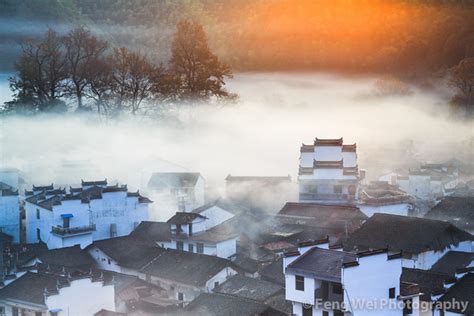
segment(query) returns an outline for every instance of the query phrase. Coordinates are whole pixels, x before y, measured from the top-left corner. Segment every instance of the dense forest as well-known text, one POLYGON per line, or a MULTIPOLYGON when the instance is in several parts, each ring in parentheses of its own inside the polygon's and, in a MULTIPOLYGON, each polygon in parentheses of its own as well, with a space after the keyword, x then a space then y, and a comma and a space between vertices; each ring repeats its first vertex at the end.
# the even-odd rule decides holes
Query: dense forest
POLYGON ((236 70, 302 70, 327 69, 348 72, 395 72, 408 76, 414 76, 452 67, 465 58, 474 56, 474 1, 339 0, 327 1, 301 0, 297 1, 289 0, 177 0, 126 0, 3 0, 0 5, 0 11, 3 16, 85 24, 108 36, 107 40, 118 46, 133 47, 145 52, 152 58, 162 61, 167 59, 174 27, 180 19, 193 19, 204 25, 213 50, 236 70))

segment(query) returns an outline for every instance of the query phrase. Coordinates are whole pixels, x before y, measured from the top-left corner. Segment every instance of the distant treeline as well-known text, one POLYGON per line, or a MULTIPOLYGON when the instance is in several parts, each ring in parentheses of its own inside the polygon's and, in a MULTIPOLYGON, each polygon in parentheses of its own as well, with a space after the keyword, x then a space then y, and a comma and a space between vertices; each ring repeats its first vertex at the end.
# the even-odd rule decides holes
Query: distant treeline
POLYGON ((22 51, 15 66, 17 74, 10 79, 11 88, 15 95, 14 101, 6 102, 2 109, 2 113, 15 113, 32 114, 42 112, 63 112, 68 110, 67 100, 75 100, 77 111, 88 111, 95 110, 101 114, 109 116, 129 112, 135 115, 146 101, 155 105, 159 104, 192 101, 207 101, 211 98, 230 99, 236 97, 224 89, 224 78, 232 76, 230 67, 220 61, 209 49, 205 32, 199 23, 183 20, 177 24, 171 47, 171 57, 166 67, 152 62, 143 54, 124 48, 111 48, 108 42, 97 38, 83 27, 75 28, 65 35, 61 35, 50 28, 42 38, 23 42, 22 51))
POLYGON ((96 26, 110 35, 109 41, 118 46, 134 47, 150 53, 150 57, 159 60, 168 49, 174 26, 181 19, 190 19, 200 22, 208 32, 211 48, 236 70, 334 70, 346 72, 389 72, 411 77, 423 77, 427 74, 455 66, 464 58, 474 57, 474 1, 468 0, 418 0, 252 0, 164 0, 3 0, 0 5, 0 12, 9 17, 18 16, 67 21, 71 20, 96 26))
POLYGON ((474 0, 243 0, 100 0, 2 0, 0 4, 0 16, 47 20, 85 25, 108 42, 110 47, 126 47, 130 50, 144 52, 152 64, 166 63, 171 57, 172 40, 176 23, 184 19, 200 22, 206 31, 212 51, 235 70, 243 71, 310 70, 335 71, 346 73, 365 73, 388 74, 407 80, 415 80, 429 86, 432 78, 443 77, 448 74, 463 75, 463 80, 450 80, 458 92, 453 102, 472 107, 473 89, 470 58, 474 57, 474 0))

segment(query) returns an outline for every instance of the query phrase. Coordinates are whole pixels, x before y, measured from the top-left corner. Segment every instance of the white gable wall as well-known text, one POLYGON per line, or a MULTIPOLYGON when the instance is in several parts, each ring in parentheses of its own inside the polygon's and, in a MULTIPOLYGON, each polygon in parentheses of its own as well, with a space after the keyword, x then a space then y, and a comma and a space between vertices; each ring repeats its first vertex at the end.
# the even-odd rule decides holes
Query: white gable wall
MULTIPOLYGON (((387 260, 387 252, 380 254, 359 258, 359 266, 344 268, 342 271, 342 280, 344 291, 344 301, 346 302, 358 300, 368 302, 372 301, 380 303, 389 299, 389 288, 396 288, 396 296, 400 295, 400 278, 402 271, 402 265, 401 258, 389 260, 387 260)), ((401 315, 402 311, 398 309, 389 309, 385 308, 383 311, 379 309, 362 308, 356 309, 358 307, 354 305, 354 315, 401 315)), ((397 298, 393 298, 395 303, 397 298)))
POLYGON ((217 225, 218 225, 231 218, 235 215, 231 213, 220 207, 216 205, 214 205, 205 210, 200 213, 203 216, 207 217, 207 220, 205 222, 205 230, 207 230, 217 225))
POLYGON ((103 282, 93 282, 89 279, 81 279, 77 280, 71 281, 70 286, 59 289, 59 294, 50 296, 46 298, 46 304, 49 310, 54 309, 62 309, 58 314, 60 316, 73 316, 92 315, 102 309, 106 309, 111 311, 115 311, 115 293, 113 285, 103 285, 103 282))

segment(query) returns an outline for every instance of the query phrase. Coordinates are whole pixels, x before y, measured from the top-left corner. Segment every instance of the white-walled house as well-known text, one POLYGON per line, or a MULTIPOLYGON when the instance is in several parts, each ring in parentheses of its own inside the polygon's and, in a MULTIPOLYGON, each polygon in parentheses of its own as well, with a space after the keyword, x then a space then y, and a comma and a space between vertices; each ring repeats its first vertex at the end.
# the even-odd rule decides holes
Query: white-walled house
POLYGON ((299 199, 301 202, 305 201, 331 203, 351 203, 358 199, 358 190, 359 180, 363 178, 363 174, 359 172, 357 161, 356 144, 350 145, 345 145, 342 138, 336 139, 319 139, 317 137, 312 145, 302 145, 300 150, 299 171, 298 181, 299 185, 299 199))
POLYGON ((236 254, 238 235, 229 225, 232 225, 232 219, 234 215, 216 206, 211 206, 199 212, 194 213, 178 212, 171 218, 168 221, 171 227, 171 232, 170 241, 161 243, 162 247, 195 253, 204 254, 224 258, 228 258, 236 254), (207 214, 210 218, 202 215, 203 213, 207 214))
POLYGON ((148 191, 152 199, 156 201, 153 207, 152 213, 150 218, 153 220, 163 220, 163 214, 168 214, 180 211, 184 211, 188 212, 205 204, 205 181, 200 173, 192 172, 157 172, 152 175, 148 183, 148 191))
POLYGON ((20 243, 20 204, 18 190, 14 187, 4 182, 0 182, 0 232, 4 233, 12 237, 13 237, 13 243, 20 243))
POLYGON ((238 273, 239 269, 229 260, 213 256, 168 249, 161 255, 147 265, 140 271, 142 278, 165 289, 168 293, 168 298, 178 300, 184 303, 192 301, 202 293, 209 293, 217 286, 223 283, 230 277, 238 273))
POLYGON ((46 243, 50 249, 72 246, 78 244, 83 248, 96 240, 128 235, 140 222, 148 219, 148 206, 151 201, 137 192, 128 192, 126 185, 107 185, 107 181, 88 182, 83 181, 80 188, 71 188, 67 194, 65 189, 55 189, 53 185, 42 187, 33 186, 33 190, 26 192, 25 206, 26 216, 26 239, 29 244, 41 241, 46 243))
POLYGON ((142 240, 132 236, 122 236, 124 237, 119 237, 95 241, 85 249, 95 261, 97 268, 104 270, 138 276, 141 269, 163 253, 165 250, 152 243, 142 240))
POLYGON ((85 275, 72 277, 64 275, 58 275, 30 272, 28 272, 16 280, 0 290, 0 310, 4 316, 16 316, 20 315, 29 316, 73 316, 92 315, 104 308, 115 312, 115 297, 113 284, 106 284, 100 277, 96 278, 91 275, 85 275))
POLYGON ((387 182, 379 181, 374 181, 361 189, 359 201, 358 201, 357 205, 363 213, 369 217, 376 213, 381 213, 406 216, 415 215, 415 208, 413 198, 409 195, 398 188, 397 186, 391 185, 387 182))
POLYGON ((468 233, 447 222, 422 218, 376 213, 371 217, 358 229, 351 233, 347 239, 343 242, 345 251, 357 252, 375 249, 382 249, 387 248, 393 251, 401 251, 405 254, 402 261, 404 267, 428 270, 442 257, 450 251, 472 252, 474 237, 468 233))
POLYGON ((379 180, 388 182, 393 185, 397 185, 402 190, 406 192, 410 195, 422 201, 428 202, 432 203, 444 197, 452 194, 459 182, 458 179, 458 171, 456 168, 443 164, 423 164, 417 169, 413 169, 404 174, 391 173, 380 177, 379 180))
POLYGON ((400 308, 389 309, 381 306, 373 308, 364 304, 373 304, 391 300, 396 303, 400 292, 400 278, 402 267, 401 258, 399 254, 388 255, 387 251, 375 251, 357 254, 317 247, 313 247, 302 253, 296 252, 288 254, 284 261, 285 283, 285 298, 293 303, 293 315, 303 316, 316 315, 383 315, 402 315, 400 308), (358 305, 358 301, 366 303, 358 305))

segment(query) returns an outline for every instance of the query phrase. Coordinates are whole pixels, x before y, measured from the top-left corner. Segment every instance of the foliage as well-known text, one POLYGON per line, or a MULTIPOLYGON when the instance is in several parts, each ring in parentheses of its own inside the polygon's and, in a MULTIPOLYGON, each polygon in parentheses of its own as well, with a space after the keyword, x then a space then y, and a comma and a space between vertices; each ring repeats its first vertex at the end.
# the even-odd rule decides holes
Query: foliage
POLYGON ((178 89, 181 99, 200 100, 206 100, 211 96, 216 96, 222 98, 228 98, 233 96, 222 87, 225 86, 224 77, 231 77, 232 74, 230 66, 220 61, 216 55, 211 52, 208 46, 207 38, 202 26, 198 23, 185 20, 177 23, 177 30, 172 43, 172 54, 170 62, 170 70, 175 76, 179 87, 178 89))
POLYGON ((452 69, 451 75, 450 79, 449 84, 456 89, 456 93, 452 101, 455 104, 467 110, 470 115, 474 114, 474 58, 467 58, 462 60, 459 64, 452 69))
POLYGON ((98 113, 109 116, 128 112, 135 115, 146 101, 172 102, 186 100, 208 100, 212 97, 227 98, 234 96, 222 88, 225 84, 224 77, 231 77, 231 70, 229 66, 219 61, 216 55, 211 52, 202 26, 195 22, 184 21, 178 24, 169 69, 151 62, 145 55, 130 50, 124 47, 108 50, 109 45, 106 41, 100 40, 83 27, 75 28, 63 37, 50 28, 41 40, 24 42, 22 53, 16 65, 17 76, 10 79, 11 89, 15 93, 13 101, 6 102, 1 112, 32 114, 39 112, 63 112, 67 110, 64 99, 72 99, 77 101, 77 111, 87 111, 92 109, 83 103, 83 99, 88 99, 96 108, 98 113))

